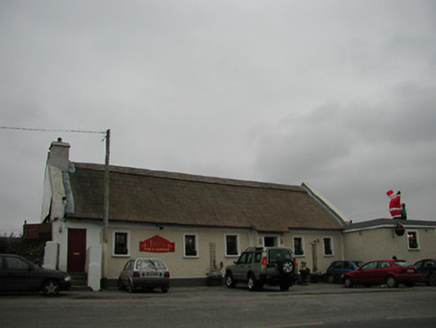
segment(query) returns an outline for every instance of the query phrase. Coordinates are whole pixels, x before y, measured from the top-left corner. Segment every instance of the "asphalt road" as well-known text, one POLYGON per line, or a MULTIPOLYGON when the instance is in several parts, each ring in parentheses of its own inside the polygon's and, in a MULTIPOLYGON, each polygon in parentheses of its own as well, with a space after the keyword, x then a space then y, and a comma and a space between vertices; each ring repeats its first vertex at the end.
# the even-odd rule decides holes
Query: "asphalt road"
POLYGON ((174 327, 260 327, 264 328, 283 327, 410 327, 436 327, 436 287, 417 286, 412 288, 403 287, 392 289, 381 287, 347 289, 340 285, 332 285, 322 283, 305 286, 294 286, 287 292, 280 292, 277 287, 251 293, 244 287, 229 289, 222 287, 172 288, 166 295, 159 292, 140 292, 132 294, 114 290, 98 292, 67 292, 56 298, 48 298, 36 294, 10 295, 0 295, 0 327, 174 327))

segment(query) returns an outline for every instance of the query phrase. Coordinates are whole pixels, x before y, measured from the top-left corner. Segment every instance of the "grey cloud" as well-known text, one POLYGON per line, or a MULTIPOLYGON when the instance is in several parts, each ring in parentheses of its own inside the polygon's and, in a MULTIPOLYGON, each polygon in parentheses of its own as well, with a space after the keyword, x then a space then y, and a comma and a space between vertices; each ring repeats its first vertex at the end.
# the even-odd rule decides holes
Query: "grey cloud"
MULTIPOLYGON (((218 2, 178 1, 129 1, 129 5, 116 1, 35 1, 2 1, 0 13, 0 97, 2 125, 103 131, 109 127, 113 134, 111 159, 113 164, 233 178, 298 184, 306 180, 324 194, 340 209, 361 220, 385 214, 385 188, 403 189, 417 218, 431 219, 424 203, 432 194, 435 146, 435 113, 434 78, 436 63, 435 5, 433 1, 401 1, 365 2, 333 1, 326 3, 283 1, 222 1, 218 2)), ((2 138, 1 148, 3 159, 0 172, 8 172, 4 180, 13 185, 0 191, 5 223, 21 219, 39 221, 41 182, 46 155, 50 142, 60 136, 70 143, 72 160, 103 163, 104 147, 101 135, 65 133, 24 133, 0 131, 2 138)))

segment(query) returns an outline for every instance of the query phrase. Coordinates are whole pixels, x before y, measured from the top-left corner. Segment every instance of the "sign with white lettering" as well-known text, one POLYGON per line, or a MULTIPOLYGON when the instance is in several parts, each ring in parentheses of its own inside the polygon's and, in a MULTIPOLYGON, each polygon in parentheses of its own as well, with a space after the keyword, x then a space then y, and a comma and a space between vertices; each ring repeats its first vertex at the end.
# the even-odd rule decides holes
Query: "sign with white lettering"
POLYGON ((160 236, 156 235, 152 237, 143 241, 139 242, 139 251, 146 252, 154 252, 158 253, 163 252, 175 252, 175 243, 171 242, 160 236))

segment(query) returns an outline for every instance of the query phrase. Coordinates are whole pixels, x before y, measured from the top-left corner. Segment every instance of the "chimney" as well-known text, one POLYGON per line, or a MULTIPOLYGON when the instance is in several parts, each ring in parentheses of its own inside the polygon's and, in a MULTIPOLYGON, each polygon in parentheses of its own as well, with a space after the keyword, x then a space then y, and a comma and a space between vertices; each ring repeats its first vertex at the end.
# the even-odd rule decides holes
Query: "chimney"
POLYGON ((49 155, 49 161, 51 166, 54 166, 64 171, 68 170, 69 156, 69 152, 70 144, 66 143, 62 141, 62 138, 58 138, 58 140, 52 143, 49 150, 50 150, 49 155))

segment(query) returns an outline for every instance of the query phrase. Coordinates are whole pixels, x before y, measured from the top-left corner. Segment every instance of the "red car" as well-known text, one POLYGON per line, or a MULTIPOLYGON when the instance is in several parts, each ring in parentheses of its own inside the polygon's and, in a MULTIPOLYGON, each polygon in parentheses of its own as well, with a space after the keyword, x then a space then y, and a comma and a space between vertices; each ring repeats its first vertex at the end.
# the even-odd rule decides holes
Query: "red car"
POLYGON ((378 260, 368 262, 361 266, 359 269, 343 274, 342 277, 345 287, 352 287, 356 284, 361 284, 365 286, 386 284, 389 287, 397 287, 400 282, 411 288, 419 279, 417 268, 404 261, 394 260, 378 260))

